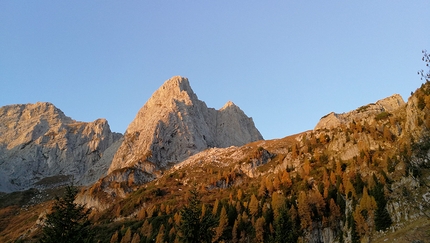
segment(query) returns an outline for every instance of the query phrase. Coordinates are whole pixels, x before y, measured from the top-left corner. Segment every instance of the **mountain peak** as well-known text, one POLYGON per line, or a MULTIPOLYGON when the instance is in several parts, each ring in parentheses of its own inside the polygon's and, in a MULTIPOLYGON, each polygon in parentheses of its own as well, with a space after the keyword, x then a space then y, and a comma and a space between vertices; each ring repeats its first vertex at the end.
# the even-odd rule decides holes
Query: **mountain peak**
MULTIPOLYGON (((19 104, 0 107, 0 145, 5 145, 0 147, 0 176, 0 191, 10 191, 27 189, 36 185, 45 186, 43 178, 62 176, 68 180, 74 178, 76 182, 84 177, 85 173, 89 172, 92 166, 98 163, 107 148, 120 139, 120 135, 112 133, 106 119, 98 119, 93 122, 78 122, 67 116, 50 102, 38 102, 34 104, 19 104)), ((105 172, 106 169, 93 172, 95 179, 105 172)), ((113 159, 105 157, 107 161, 113 159)))
POLYGON ((186 97, 191 97, 195 96, 195 95, 191 87, 187 78, 180 76, 175 76, 164 82, 164 84, 156 91, 155 91, 151 98, 158 98, 160 95, 162 100, 167 98, 174 99, 180 99, 186 97))
POLYGON ((223 110, 230 107, 237 107, 237 105, 235 105, 232 101, 228 101, 220 110, 223 110))
POLYGON ((146 162, 150 162, 158 168, 165 168, 169 162, 176 163, 194 154, 211 147, 228 147, 233 145, 238 146, 254 141, 263 139, 253 122, 251 118, 247 117, 231 100, 220 110, 208 108, 204 102, 199 99, 192 89, 187 78, 176 76, 168 80, 159 88, 139 111, 136 117, 130 124, 125 134, 125 139, 114 159, 109 170, 111 172, 118 169, 128 167, 146 168, 147 172, 152 173, 146 162))
POLYGON ((55 116, 59 118, 64 122, 71 122, 72 119, 64 115, 64 113, 54 105, 49 102, 38 102, 36 103, 7 105, 7 106, 0 107, 0 116, 4 115, 9 117, 22 116, 26 119, 30 119, 33 117, 38 119, 40 115, 42 117, 51 116, 55 116))
POLYGON ((179 88, 181 92, 182 91, 187 91, 191 89, 188 79, 186 77, 178 76, 173 76, 173 77, 164 82, 160 89, 166 89, 179 88))

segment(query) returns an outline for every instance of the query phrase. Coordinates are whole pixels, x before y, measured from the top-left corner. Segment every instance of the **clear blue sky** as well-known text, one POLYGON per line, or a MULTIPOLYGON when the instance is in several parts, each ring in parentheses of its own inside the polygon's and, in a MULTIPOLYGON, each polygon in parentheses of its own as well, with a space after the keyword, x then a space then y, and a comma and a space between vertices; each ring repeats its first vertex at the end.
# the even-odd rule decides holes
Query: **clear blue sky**
POLYGON ((423 68, 421 49, 430 49, 430 0, 399 1, 165 1, 23 1, 1 0, 0 5, 0 106, 49 100, 75 120, 92 121, 98 118, 106 118, 114 131, 123 133, 138 111, 164 81, 175 75, 187 76, 195 92, 209 107, 220 108, 230 99, 253 118, 257 127, 266 139, 279 138, 313 128, 322 116, 332 111, 342 113, 396 93, 401 94, 406 101, 412 91, 422 83, 416 71, 423 68))

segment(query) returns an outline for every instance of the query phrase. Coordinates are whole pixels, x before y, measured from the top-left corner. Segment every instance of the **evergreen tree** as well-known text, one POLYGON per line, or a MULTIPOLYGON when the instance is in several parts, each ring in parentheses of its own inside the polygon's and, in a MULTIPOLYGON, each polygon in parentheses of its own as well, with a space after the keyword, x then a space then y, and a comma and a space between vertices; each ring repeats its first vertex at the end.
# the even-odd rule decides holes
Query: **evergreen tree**
POLYGON ((392 222, 391 218, 386 207, 387 201, 385 197, 384 190, 384 185, 378 181, 375 175, 374 174, 374 179, 376 183, 374 187, 370 192, 370 193, 375 199, 377 206, 377 208, 375 212, 375 228, 377 231, 382 230, 386 230, 387 228, 391 226, 392 222))
POLYGON ((190 191, 190 196, 188 204, 181 211, 181 221, 178 227, 180 234, 180 238, 181 242, 189 243, 200 242, 211 242, 214 234, 214 228, 217 223, 212 214, 209 212, 202 214, 201 204, 198 192, 195 187, 190 191))
POLYGON ((294 224, 289 215, 288 211, 285 207, 281 207, 279 210, 279 214, 277 218, 276 216, 275 223, 275 241, 278 242, 297 242, 298 238, 298 232, 295 228, 294 224))
POLYGON ((72 186, 67 186, 65 195, 62 198, 56 197, 54 204, 52 208, 52 212, 47 215, 45 220, 45 224, 43 228, 43 235, 40 241, 45 243, 56 242, 71 243, 86 242, 92 242, 92 238, 89 229, 90 223, 88 219, 90 209, 86 210, 84 206, 74 202, 78 191, 76 187, 72 186))

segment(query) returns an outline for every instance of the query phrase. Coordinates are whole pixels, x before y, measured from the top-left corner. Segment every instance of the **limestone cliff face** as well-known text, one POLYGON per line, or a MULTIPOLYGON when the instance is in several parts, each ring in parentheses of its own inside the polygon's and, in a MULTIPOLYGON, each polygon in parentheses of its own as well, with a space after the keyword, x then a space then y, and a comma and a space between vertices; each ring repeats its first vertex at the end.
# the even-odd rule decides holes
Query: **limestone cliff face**
POLYGON ((10 191, 21 190, 36 186, 51 186, 59 183, 70 182, 73 178, 76 184, 88 184, 93 182, 105 173, 112 159, 113 153, 107 158, 101 159, 109 147, 121 138, 120 134, 112 133, 106 120, 102 119, 87 123, 74 121, 51 103, 40 103, 33 104, 4 106, 0 108, 0 191, 10 191), (93 166, 103 168, 93 173, 94 179, 84 178, 93 166), (105 164, 108 160, 108 165, 98 165, 100 160, 105 164))
POLYGON ((391 112, 405 105, 405 102, 399 94, 394 94, 394 95, 370 104, 361 107, 355 110, 346 113, 338 114, 333 112, 321 118, 315 127, 314 131, 321 129, 329 129, 337 127, 343 124, 347 124, 355 120, 365 120, 366 118, 382 112, 391 112))
POLYGON ((174 164, 185 159, 194 154, 211 147, 218 147, 239 146, 254 141, 264 139, 255 126, 252 119, 246 116, 242 110, 231 102, 229 102, 219 110, 208 108, 204 102, 200 101, 191 88, 188 79, 177 76, 168 80, 159 88, 139 111, 136 117, 127 128, 123 142, 115 155, 109 172, 128 167, 138 168, 151 174, 154 169, 164 168, 170 163, 174 164))

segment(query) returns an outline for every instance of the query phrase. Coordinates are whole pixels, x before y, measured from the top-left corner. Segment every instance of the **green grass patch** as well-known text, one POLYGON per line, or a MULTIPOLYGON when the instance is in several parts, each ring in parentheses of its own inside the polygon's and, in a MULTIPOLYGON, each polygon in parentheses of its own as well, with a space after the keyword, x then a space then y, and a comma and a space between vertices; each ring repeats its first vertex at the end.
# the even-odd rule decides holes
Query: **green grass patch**
POLYGON ((377 115, 376 114, 375 120, 377 120, 377 121, 386 119, 392 115, 391 113, 384 111, 382 112, 377 115))

